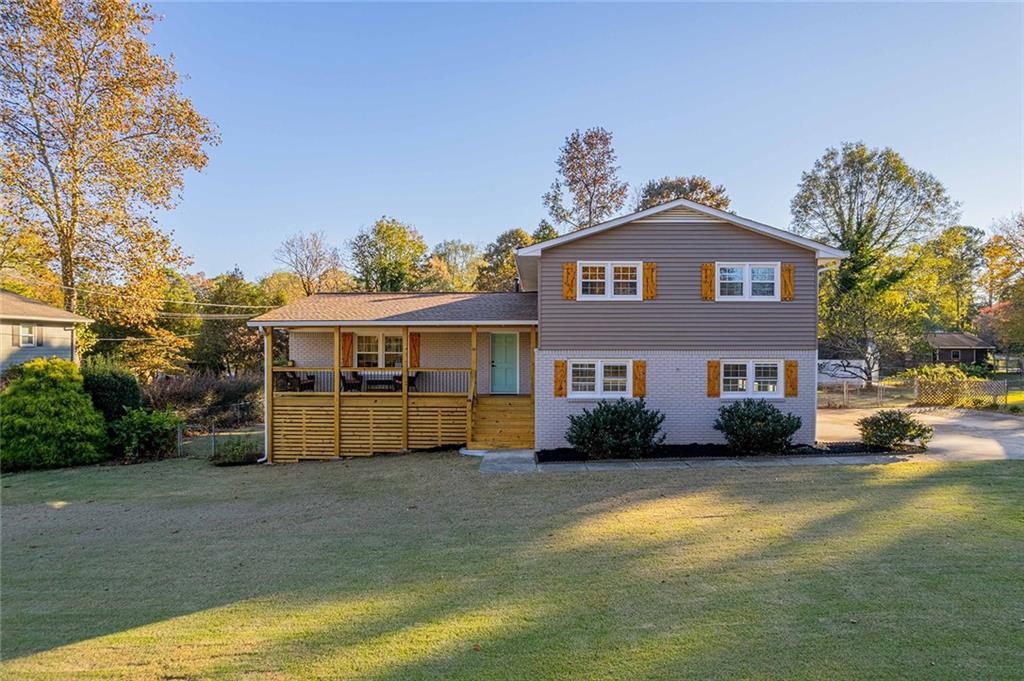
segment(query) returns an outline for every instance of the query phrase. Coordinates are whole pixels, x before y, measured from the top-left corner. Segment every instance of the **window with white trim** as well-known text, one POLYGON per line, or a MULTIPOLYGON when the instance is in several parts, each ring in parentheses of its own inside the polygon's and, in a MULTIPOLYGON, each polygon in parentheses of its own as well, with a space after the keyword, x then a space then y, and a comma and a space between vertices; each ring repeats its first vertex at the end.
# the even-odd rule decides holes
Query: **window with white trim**
POLYGON ((721 360, 721 396, 741 398, 747 397, 768 398, 781 397, 783 393, 783 381, 782 360, 721 360))
POLYGON ((586 300, 642 300, 642 280, 641 276, 642 262, 579 262, 578 267, 578 283, 577 299, 586 300))
POLYGON ((33 346, 36 344, 35 337, 35 326, 31 324, 21 324, 20 326, 19 345, 23 347, 28 346, 33 346))
POLYGON ((375 335, 357 335, 356 340, 356 366, 365 368, 386 367, 402 367, 402 336, 377 334, 375 335))
POLYGON ((632 386, 631 361, 627 360, 571 360, 569 364, 569 397, 606 398, 626 397, 630 395, 632 386))
POLYGON ((960 361, 961 359, 961 351, 959 350, 951 350, 951 361, 960 361))
POLYGON ((780 300, 780 263, 716 263, 716 300, 780 300))

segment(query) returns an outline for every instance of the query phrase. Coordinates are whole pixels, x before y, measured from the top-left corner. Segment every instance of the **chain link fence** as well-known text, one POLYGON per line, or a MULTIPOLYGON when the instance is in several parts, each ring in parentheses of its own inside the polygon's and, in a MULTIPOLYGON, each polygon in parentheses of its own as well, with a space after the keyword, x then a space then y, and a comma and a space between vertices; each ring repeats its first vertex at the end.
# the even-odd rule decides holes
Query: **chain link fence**
POLYGON ((179 456, 194 456, 204 458, 214 455, 223 445, 251 439, 263 451, 264 429, 262 400, 249 400, 228 405, 212 418, 205 418, 195 409, 181 415, 184 421, 178 426, 177 441, 177 451, 179 456))
POLYGON ((869 386, 862 385, 858 382, 844 382, 838 383, 820 384, 818 390, 818 408, 852 408, 901 407, 908 406, 916 400, 914 381, 893 381, 879 382, 869 386))
POLYGON ((959 381, 931 381, 922 379, 903 381, 882 381, 869 386, 861 386, 855 383, 821 384, 818 389, 818 408, 876 408, 883 407, 898 408, 912 406, 938 406, 978 408, 1005 407, 1009 402, 1008 397, 1013 389, 1009 380, 988 380, 974 379, 959 381))

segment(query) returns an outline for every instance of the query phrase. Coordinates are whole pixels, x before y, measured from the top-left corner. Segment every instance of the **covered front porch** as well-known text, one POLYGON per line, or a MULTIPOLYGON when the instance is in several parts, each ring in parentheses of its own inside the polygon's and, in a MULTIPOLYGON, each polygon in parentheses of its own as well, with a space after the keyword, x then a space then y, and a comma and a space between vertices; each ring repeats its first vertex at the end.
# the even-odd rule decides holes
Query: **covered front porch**
POLYGON ((267 460, 277 462, 365 455, 467 444, 470 448, 521 448, 534 446, 534 392, 536 325, 523 324, 453 325, 365 325, 319 323, 314 326, 263 326, 266 367, 267 460))

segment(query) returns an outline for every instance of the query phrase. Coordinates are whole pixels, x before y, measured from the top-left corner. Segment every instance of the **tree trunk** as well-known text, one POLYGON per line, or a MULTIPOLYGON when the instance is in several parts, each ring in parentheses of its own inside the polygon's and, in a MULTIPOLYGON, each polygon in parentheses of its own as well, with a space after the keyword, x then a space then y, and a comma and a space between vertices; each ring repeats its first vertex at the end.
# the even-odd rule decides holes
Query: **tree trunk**
MULTIPOLYGON (((61 278, 64 309, 70 312, 76 312, 78 298, 75 284, 74 259, 69 245, 62 244, 60 248, 61 278)), ((79 359, 78 349, 73 341, 72 343, 72 361, 77 363, 79 359)))

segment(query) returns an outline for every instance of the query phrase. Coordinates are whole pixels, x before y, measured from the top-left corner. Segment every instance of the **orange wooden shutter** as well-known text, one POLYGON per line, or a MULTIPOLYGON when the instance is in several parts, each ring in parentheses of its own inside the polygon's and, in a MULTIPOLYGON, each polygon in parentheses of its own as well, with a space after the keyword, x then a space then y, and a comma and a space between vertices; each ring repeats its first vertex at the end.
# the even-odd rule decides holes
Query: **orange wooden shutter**
POLYGON ((646 393, 646 362, 642 360, 634 360, 632 364, 632 383, 633 397, 645 397, 646 393))
POLYGON ((411 332, 409 335, 409 359, 410 367, 420 367, 420 334, 411 332))
POLYGON ((347 368, 353 366, 353 340, 354 334, 351 332, 344 332, 341 334, 342 338, 342 355, 341 362, 342 366, 347 368))
POLYGON ((575 262, 567 262, 563 264, 563 298, 569 300, 575 300, 577 287, 576 278, 577 267, 575 262))
POLYGON ((785 263, 781 265, 781 300, 786 301, 790 301, 794 299, 794 265, 790 263, 785 263))
POLYGON ((707 397, 720 397, 721 391, 721 373, 720 360, 707 360, 707 397))
POLYGON ((568 384, 568 369, 566 360, 554 360, 554 397, 566 397, 568 384))
POLYGON ((650 300, 655 299, 656 295, 656 263, 652 262, 643 262, 643 300, 650 300))
POLYGON ((785 384, 784 393, 785 397, 798 397, 798 360, 785 360, 784 365, 784 376, 785 384))
POLYGON ((701 267, 701 296, 702 300, 715 300, 715 267, 714 263, 703 263, 701 267))

